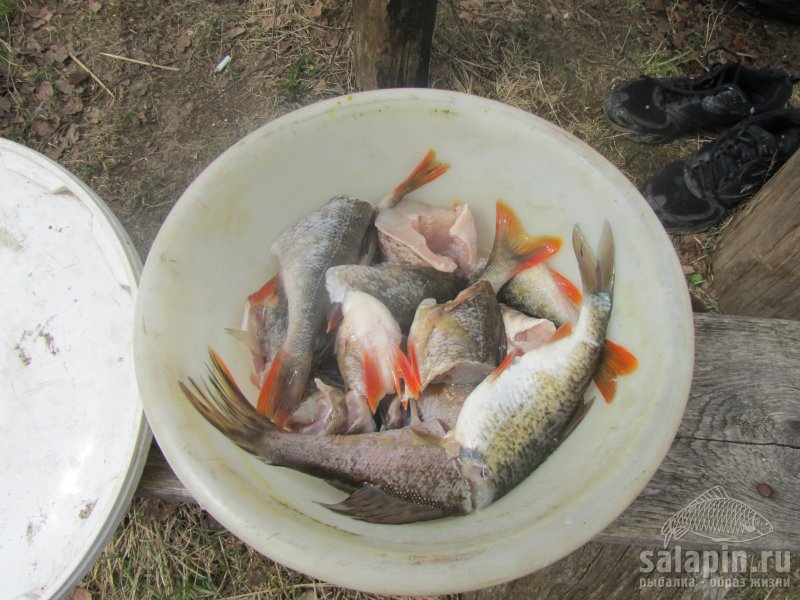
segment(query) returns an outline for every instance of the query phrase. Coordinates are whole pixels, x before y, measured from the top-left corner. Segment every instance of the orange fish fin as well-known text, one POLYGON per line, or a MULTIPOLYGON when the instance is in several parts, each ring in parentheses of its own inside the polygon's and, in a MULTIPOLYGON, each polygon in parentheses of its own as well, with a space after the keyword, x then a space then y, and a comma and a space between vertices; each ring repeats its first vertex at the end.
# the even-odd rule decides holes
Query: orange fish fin
MULTIPOLYGON (((421 391, 419 377, 418 373, 409 358, 401 350, 398 345, 395 349, 395 367, 399 372, 405 383, 405 386, 414 399, 418 399, 421 391)), ((404 408, 407 403, 407 397, 404 401, 404 408)), ((399 389, 397 391, 398 395, 402 395, 399 389)))
POLYGON ((276 275, 268 281, 258 290, 249 296, 248 295, 248 300, 251 305, 256 305, 277 296, 277 292, 280 281, 279 275, 276 275))
POLYGON ((415 347, 410 341, 407 345, 407 351, 409 374, 409 378, 405 380, 407 386, 409 386, 417 391, 417 396, 414 396, 416 399, 422 390, 422 386, 417 356, 415 347))
POLYGON ((604 346, 603 354, 593 377, 595 383, 607 403, 611 403, 615 396, 617 384, 617 378, 631 373, 638 367, 638 359, 625 348, 606 339, 604 346))
POLYGON ((506 370, 512 363, 515 358, 521 354, 516 350, 511 350, 499 364, 496 368, 489 376, 493 380, 498 378, 502 372, 506 370))
POLYGON ((571 322, 566 322, 559 326, 546 343, 548 344, 559 340, 567 337, 572 334, 573 330, 573 326, 571 322))
POLYGON ((363 371, 364 385, 368 404, 372 415, 376 412, 379 402, 385 394, 383 388, 380 367, 374 356, 369 352, 365 352, 363 358, 363 371))
POLYGON ((343 319, 342 305, 338 302, 332 304, 328 313, 328 319, 326 329, 326 333, 329 333, 338 327, 341 323, 343 319))
POLYGON ((299 365, 294 357, 281 349, 277 353, 272 362, 269 371, 264 379, 259 395, 256 408, 257 412, 268 417, 277 426, 283 428, 289 419, 292 412, 301 401, 307 379, 303 374, 304 369, 299 365))
POLYGON ((576 307, 580 306, 582 301, 582 294, 575 284, 558 272, 553 269, 548 267, 548 269, 553 279, 559 288, 576 307))
POLYGON ((511 276, 519 272, 542 262, 553 255, 561 248, 562 240, 556 236, 529 236, 525 231, 518 217, 511 207, 498 199, 496 206, 496 229, 494 246, 506 255, 515 263, 511 276))
POLYGON ((419 163, 404 181, 399 184, 382 202, 382 206, 392 207, 406 195, 441 176, 450 168, 449 164, 441 162, 435 159, 436 154, 434 150, 430 149, 419 163))

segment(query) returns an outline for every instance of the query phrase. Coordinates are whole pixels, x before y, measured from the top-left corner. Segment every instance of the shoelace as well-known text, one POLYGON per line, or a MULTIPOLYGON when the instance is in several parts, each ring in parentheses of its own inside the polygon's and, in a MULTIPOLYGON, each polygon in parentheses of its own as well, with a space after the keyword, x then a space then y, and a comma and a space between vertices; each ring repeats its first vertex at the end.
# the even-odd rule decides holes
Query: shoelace
POLYGON ((777 149, 767 148, 763 136, 759 136, 755 129, 748 127, 739 132, 735 138, 728 140, 709 155, 708 159, 696 161, 690 168, 693 179, 703 196, 711 195, 718 198, 718 192, 721 184, 737 176, 742 175, 742 167, 747 163, 757 160, 764 165, 763 173, 748 173, 748 178, 760 174, 767 175, 777 149))

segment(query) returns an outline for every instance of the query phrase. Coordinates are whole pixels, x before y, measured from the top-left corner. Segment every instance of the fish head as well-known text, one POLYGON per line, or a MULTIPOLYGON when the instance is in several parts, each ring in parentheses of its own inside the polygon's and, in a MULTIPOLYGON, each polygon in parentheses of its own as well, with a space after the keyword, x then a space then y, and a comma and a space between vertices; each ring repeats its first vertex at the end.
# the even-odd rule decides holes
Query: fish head
POLYGON ((496 486, 484 457, 480 452, 470 448, 460 448, 458 462, 462 474, 467 480, 470 486, 472 502, 474 508, 482 508, 489 505, 494 500, 496 493, 496 486))
POLYGON ((769 521, 764 517, 760 514, 756 512, 753 516, 752 524, 754 531, 756 531, 762 535, 765 535, 773 532, 773 527, 769 521))

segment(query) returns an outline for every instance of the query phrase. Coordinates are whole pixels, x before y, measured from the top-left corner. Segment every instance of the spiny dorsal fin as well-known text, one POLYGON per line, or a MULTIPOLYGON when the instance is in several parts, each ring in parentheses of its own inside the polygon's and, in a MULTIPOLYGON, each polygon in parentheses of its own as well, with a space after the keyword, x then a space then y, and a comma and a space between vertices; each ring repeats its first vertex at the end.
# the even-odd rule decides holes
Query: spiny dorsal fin
POLYGON ((448 515, 443 509, 411 502, 388 494, 376 486, 366 483, 344 500, 336 504, 319 503, 335 512, 347 515, 357 519, 372 523, 385 524, 402 524, 437 519, 448 515))
POLYGON ((729 496, 725 489, 721 486, 717 485, 704 492, 693 501, 692 504, 708 501, 715 500, 724 499, 728 499, 729 496))

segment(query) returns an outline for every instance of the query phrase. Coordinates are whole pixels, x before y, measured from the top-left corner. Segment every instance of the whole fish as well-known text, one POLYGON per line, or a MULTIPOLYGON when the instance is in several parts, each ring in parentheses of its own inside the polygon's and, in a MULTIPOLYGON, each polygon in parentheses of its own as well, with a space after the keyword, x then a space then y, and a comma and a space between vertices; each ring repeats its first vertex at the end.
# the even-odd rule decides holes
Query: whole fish
POLYGON ((601 236, 597 258, 588 246, 578 226, 573 230, 573 244, 583 282, 584 300, 578 320, 570 334, 538 349, 519 356, 515 356, 482 382, 465 401, 454 428, 445 437, 443 442, 459 460, 464 474, 472 484, 476 507, 483 507, 505 494, 526 477, 547 458, 560 442, 574 414, 583 403, 583 398, 602 355, 607 326, 611 314, 614 279, 614 250, 611 230, 606 222, 601 236))
POLYGON ((357 490, 342 502, 328 507, 333 510, 370 522, 394 524, 434 519, 449 515, 467 514, 475 508, 470 485, 456 461, 449 460, 444 448, 438 444, 429 443, 409 427, 373 433, 321 436, 283 431, 256 411, 235 383, 229 371, 212 350, 208 385, 202 387, 190 378, 188 384, 178 382, 188 400, 210 423, 240 447, 269 464, 295 469, 357 490))
POLYGON ((328 269, 326 276, 326 286, 332 303, 341 303, 347 291, 360 291, 371 295, 377 299, 389 310, 402 331, 407 331, 413 320, 417 306, 426 298, 431 298, 440 303, 453 299, 467 284, 466 279, 458 273, 445 273, 432 268, 383 263, 370 266, 358 265, 342 265, 328 269))
POLYGON ((408 357, 420 390, 424 390, 430 383, 478 383, 495 368, 506 355, 506 339, 500 307, 491 286, 486 282, 478 282, 461 292, 453 301, 437 305, 431 300, 424 301, 418 308, 409 332, 407 343, 408 357))
POLYGON ((324 326, 329 304, 324 282, 325 272, 332 266, 370 261, 375 249, 373 222, 375 209, 369 202, 337 195, 323 206, 284 231, 272 246, 272 251, 278 258, 280 266, 280 278, 289 308, 285 340, 275 355, 261 389, 256 410, 272 419, 279 427, 283 426, 291 413, 300 401, 310 373, 316 341, 324 326))
MULTIPOLYGON (((337 331, 335 347, 339 369, 345 382, 347 396, 355 395, 351 402, 366 402, 373 415, 381 399, 393 391, 402 393, 400 379, 410 380, 410 365, 400 347, 403 337, 398 325, 387 308, 372 295, 359 291, 348 291, 344 296, 341 303, 343 319, 337 331)), ((418 394, 418 389, 414 388, 413 396, 418 394)))

